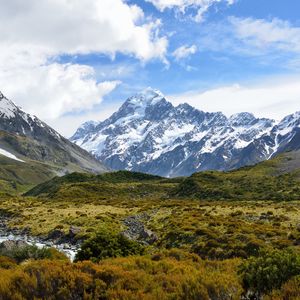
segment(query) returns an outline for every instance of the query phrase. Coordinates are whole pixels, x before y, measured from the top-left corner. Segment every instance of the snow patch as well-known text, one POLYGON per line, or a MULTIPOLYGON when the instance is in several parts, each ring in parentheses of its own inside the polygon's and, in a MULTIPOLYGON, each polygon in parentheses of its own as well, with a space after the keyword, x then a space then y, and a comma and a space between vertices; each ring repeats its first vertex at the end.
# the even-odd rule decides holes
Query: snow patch
POLYGON ((26 162, 22 160, 17 158, 16 156, 9 152, 5 150, 0 148, 0 155, 2 155, 14 160, 21 162, 26 162))

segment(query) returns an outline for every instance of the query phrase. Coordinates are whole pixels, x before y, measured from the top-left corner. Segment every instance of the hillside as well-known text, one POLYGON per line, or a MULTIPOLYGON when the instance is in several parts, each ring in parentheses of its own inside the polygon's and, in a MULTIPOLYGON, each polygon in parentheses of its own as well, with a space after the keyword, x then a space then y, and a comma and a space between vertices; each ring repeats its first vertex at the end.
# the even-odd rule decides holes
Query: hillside
POLYGON ((16 181, 18 184, 33 185, 40 183, 57 175, 62 175, 77 171, 83 172, 102 173, 108 169, 87 152, 63 137, 50 127, 36 117, 26 113, 19 108, 10 100, 0 93, 0 159, 5 162, 1 164, 0 173, 0 179, 8 181, 16 181))
POLYGON ((75 173, 59 178, 55 178, 45 183, 39 185, 25 194, 28 196, 44 196, 54 198, 66 198, 74 196, 78 198, 90 197, 95 199, 103 197, 110 198, 115 195, 124 197, 129 199, 133 198, 158 198, 163 199, 171 197, 178 198, 209 200, 296 200, 300 199, 300 189, 299 184, 300 168, 298 169, 300 158, 300 151, 282 154, 271 160, 263 162, 251 167, 244 167, 237 170, 227 172, 209 171, 197 173, 185 178, 180 178, 168 179, 136 172, 120 171, 97 176, 75 173))
MULTIPOLYGON (((104 292, 116 291, 118 285, 126 300, 129 295, 133 295, 131 299, 136 299, 138 293, 144 297, 145 286, 150 299, 158 299, 153 296, 163 286, 162 296, 171 289, 165 286, 177 287, 177 282, 182 282, 185 273, 189 283, 184 282, 183 291, 191 284, 193 293, 195 281, 190 282, 191 274, 196 274, 195 280, 200 278, 196 270, 202 274, 201 285, 208 280, 207 292, 212 293, 212 299, 241 298, 240 292, 245 288, 245 293, 249 285, 242 283, 243 278, 249 278, 241 273, 241 267, 253 263, 255 267, 248 267, 252 273, 265 269, 256 266, 256 261, 263 266, 269 263, 279 264, 274 267, 279 275, 286 270, 285 266, 299 260, 300 231, 299 226, 300 199, 298 159, 299 152, 290 152, 252 167, 246 167, 230 172, 220 172, 212 171, 196 173, 189 177, 172 179, 135 172, 125 171, 112 172, 98 175, 78 172, 54 178, 36 186, 23 196, 14 196, 2 195, 0 203, 0 217, 5 225, 6 233, 19 234, 24 237, 33 236, 38 237, 40 242, 53 243, 62 243, 71 247, 81 247, 79 261, 89 259, 93 262, 63 263, 56 260, 45 262, 48 267, 44 268, 44 262, 40 261, 17 265, 0 258, 0 267, 10 268, 5 274, 12 275, 15 269, 22 275, 34 268, 32 283, 40 282, 35 279, 44 274, 49 282, 63 278, 73 278, 78 272, 91 283, 94 279, 104 292), (129 245, 144 252, 132 252, 123 245, 129 245), (221 287, 220 296, 214 296, 213 284, 217 290, 221 287), (230 289, 230 296, 224 298, 225 286, 230 289), (181 270, 175 261, 183 261, 181 270), (233 281, 239 283, 232 292, 233 281), (202 270, 198 262, 210 270, 202 270), (63 270, 69 270, 65 277, 63 270), (167 255, 171 255, 167 260, 163 259, 167 255), (155 290, 147 287, 155 285, 155 290), (120 256, 130 256, 123 258, 114 258, 120 256)), ((298 281, 292 281, 286 292, 294 291, 298 293, 298 281)), ((11 285, 18 281, 18 277, 7 277, 11 285)), ((18 286, 21 290, 28 286, 28 281, 18 286)), ((4 290, 8 295, 12 289, 10 285, 4 290)), ((271 284, 269 289, 281 288, 271 284)), ((197 294, 194 299, 202 298, 202 294, 197 294)), ((188 292, 186 299, 193 299, 188 292)), ((44 287, 40 287, 40 292, 45 291, 44 287)), ((262 278, 260 274, 254 276, 262 278)))
POLYGON ((146 197, 156 197, 160 198, 168 193, 167 192, 173 186, 172 182, 161 177, 136 172, 124 171, 118 171, 116 172, 106 173, 101 175, 97 175, 77 173, 70 174, 62 177, 56 177, 35 187, 26 193, 25 196, 40 196, 58 199, 67 199, 72 197, 78 199, 111 199, 115 197, 120 198, 124 198, 133 200, 138 198, 140 199, 146 197))

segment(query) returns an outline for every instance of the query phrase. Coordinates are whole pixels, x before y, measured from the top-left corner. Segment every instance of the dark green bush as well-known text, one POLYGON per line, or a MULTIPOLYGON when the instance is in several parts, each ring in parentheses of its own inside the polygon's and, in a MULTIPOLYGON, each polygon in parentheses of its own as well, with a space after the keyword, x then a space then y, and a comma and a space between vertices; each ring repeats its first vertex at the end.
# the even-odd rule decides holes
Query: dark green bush
POLYGON ((266 294, 275 289, 280 289, 282 285, 295 276, 300 275, 300 255, 288 250, 274 250, 272 251, 264 251, 257 257, 251 257, 242 264, 240 268, 240 273, 242 277, 244 290, 259 295, 266 294))
POLYGON ((144 248, 140 244, 135 241, 130 240, 121 234, 117 234, 103 230, 97 233, 92 237, 84 242, 82 246, 80 251, 76 254, 76 261, 91 260, 97 262, 101 260, 106 258, 117 257, 124 257, 132 255, 139 255, 144 252, 144 248))

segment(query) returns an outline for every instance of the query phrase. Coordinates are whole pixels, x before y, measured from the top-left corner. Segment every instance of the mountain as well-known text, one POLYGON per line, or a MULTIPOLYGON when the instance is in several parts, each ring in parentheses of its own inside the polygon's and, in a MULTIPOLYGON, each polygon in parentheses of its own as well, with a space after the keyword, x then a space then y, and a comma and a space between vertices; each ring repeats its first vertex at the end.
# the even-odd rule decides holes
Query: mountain
POLYGON ((279 122, 265 118, 256 118, 253 114, 245 112, 236 114, 228 118, 220 112, 209 113, 198 110, 185 103, 175 107, 167 101, 161 92, 150 88, 130 98, 109 118, 102 122, 88 122, 83 124, 74 135, 71 140, 94 155, 112 169, 124 169, 155 174, 162 176, 171 177, 189 175, 195 172, 207 170, 229 170, 256 163, 269 159, 282 152, 300 149, 300 112, 288 116, 279 122))
POLYGON ((0 92, 0 180, 11 180, 19 182, 23 184, 34 184, 39 183, 56 175, 63 175, 75 171, 100 173, 107 170, 104 166, 89 153, 60 135, 53 129, 36 117, 25 112, 8 99, 0 92))

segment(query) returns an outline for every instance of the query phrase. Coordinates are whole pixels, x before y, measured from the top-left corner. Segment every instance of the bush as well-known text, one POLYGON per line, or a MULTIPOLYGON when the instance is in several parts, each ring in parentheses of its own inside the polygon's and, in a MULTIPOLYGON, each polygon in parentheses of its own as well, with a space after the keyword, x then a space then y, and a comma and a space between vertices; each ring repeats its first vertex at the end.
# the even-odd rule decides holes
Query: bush
POLYGON ((81 299, 90 300, 94 299, 113 300, 165 300, 169 299, 196 300, 240 300, 242 289, 236 271, 239 261, 235 260, 216 262, 203 261, 195 255, 176 250, 172 250, 150 256, 134 256, 122 258, 107 259, 98 264, 86 261, 74 263, 59 261, 32 261, 26 264, 19 265, 14 269, 0 271, 0 299, 10 300, 21 299, 47 299, 76 300, 81 299))
POLYGON ((300 255, 287 250, 282 251, 276 250, 261 253, 259 257, 251 257, 240 266, 240 274, 242 275, 243 285, 244 289, 251 293, 259 295, 266 294, 275 289, 280 289, 282 285, 295 276, 300 275, 300 255))
POLYGON ((144 252, 144 248, 139 243, 130 240, 121 234, 117 234, 103 230, 99 232, 94 236, 84 242, 82 246, 80 251, 77 253, 75 261, 91 260, 95 262, 99 261, 106 258, 117 257, 124 257, 132 255, 139 255, 144 252))
POLYGON ((68 259, 64 254, 53 248, 38 248, 37 246, 33 245, 26 245, 28 246, 20 247, 14 247, 10 250, 3 249, 0 251, 0 255, 5 256, 14 260, 18 263, 20 263, 28 259, 40 260, 41 259, 61 259, 66 260, 68 259))
POLYGON ((15 267, 16 265, 16 261, 9 257, 4 256, 0 256, 0 268, 5 269, 11 269, 15 267))
POLYGON ((272 292, 272 294, 267 297, 266 296, 266 300, 279 300, 283 299, 294 300, 299 300, 300 294, 300 276, 296 276, 291 279, 286 283, 285 283, 280 291, 276 291, 272 292))

